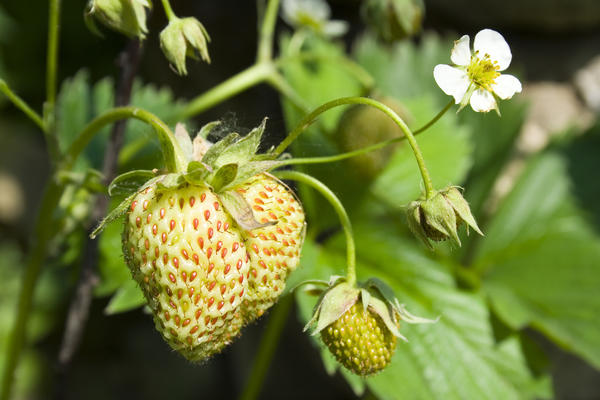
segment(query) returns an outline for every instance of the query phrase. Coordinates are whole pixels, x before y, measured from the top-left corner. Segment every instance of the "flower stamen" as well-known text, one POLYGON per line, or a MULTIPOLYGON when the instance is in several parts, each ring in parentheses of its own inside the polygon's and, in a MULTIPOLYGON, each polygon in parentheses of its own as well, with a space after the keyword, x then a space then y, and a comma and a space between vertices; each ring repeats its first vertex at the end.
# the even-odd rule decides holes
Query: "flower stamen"
POLYGON ((479 56, 479 51, 475 51, 467 68, 467 74, 470 80, 479 88, 489 91, 491 91, 496 79, 500 75, 498 62, 491 59, 489 54, 486 53, 481 59, 479 56))

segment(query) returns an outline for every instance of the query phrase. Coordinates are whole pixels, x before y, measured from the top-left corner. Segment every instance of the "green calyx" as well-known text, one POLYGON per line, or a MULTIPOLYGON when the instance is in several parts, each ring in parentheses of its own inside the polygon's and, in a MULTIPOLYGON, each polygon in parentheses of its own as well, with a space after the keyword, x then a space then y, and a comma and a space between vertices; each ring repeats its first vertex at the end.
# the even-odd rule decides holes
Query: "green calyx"
POLYGON ((429 198, 424 198, 410 203, 407 209, 407 217, 409 227, 414 234, 425 243, 428 248, 433 249, 430 240, 437 241, 442 241, 449 238, 460 247, 461 243, 458 233, 458 227, 464 223, 471 228, 481 235, 483 235, 476 222, 471 212, 468 204, 457 187, 451 186, 443 190, 439 191, 429 198))
POLYGON ((143 40, 148 30, 146 24, 146 9, 152 9, 152 4, 150 0, 89 0, 84 16, 86 23, 92 32, 101 35, 93 20, 97 20, 111 29, 118 31, 130 37, 137 37, 143 40))
MULTIPOLYGON (((330 325, 341 318, 353 305, 361 301, 364 313, 371 312, 378 316, 393 335, 407 342, 407 339, 399 333, 400 320, 409 323, 433 323, 438 321, 423 318, 412 315, 399 302, 395 296, 392 289, 379 279, 372 278, 365 282, 357 285, 350 285, 344 277, 333 276, 322 293, 313 311, 313 315, 305 327, 305 331, 314 326, 311 332, 312 335, 317 335, 330 325)), ((314 285, 324 283, 310 280, 311 288, 314 292, 314 285)))
POLYGON ((165 138, 165 143, 161 143, 164 151, 170 154, 170 158, 177 158, 177 171, 167 173, 156 170, 142 170, 130 171, 120 175, 111 182, 108 190, 110 195, 125 196, 124 200, 100 223, 90 236, 94 238, 102 231, 105 225, 117 219, 126 213, 132 198, 147 187, 156 186, 156 192, 175 189, 189 185, 209 187, 213 190, 229 213, 243 230, 253 230, 270 224, 257 222, 249 205, 235 189, 254 176, 268 171, 281 165, 281 161, 271 154, 257 154, 266 123, 266 117, 260 125, 243 137, 233 131, 214 144, 206 139, 209 133, 220 125, 219 121, 209 123, 202 128, 193 140, 183 125, 177 124, 174 135, 165 138))
POLYGON ((208 45, 210 38, 204 26, 195 17, 181 18, 176 17, 171 20, 166 28, 164 28, 160 35, 160 43, 163 53, 179 75, 187 75, 186 58, 201 59, 210 64, 210 57, 208 51, 208 45))

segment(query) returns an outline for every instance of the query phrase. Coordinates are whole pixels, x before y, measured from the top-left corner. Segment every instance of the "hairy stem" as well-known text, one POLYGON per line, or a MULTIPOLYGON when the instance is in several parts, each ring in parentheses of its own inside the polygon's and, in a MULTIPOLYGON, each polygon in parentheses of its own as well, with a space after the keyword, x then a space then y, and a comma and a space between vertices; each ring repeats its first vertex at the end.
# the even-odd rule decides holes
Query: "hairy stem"
POLYGON ((331 205, 338 216, 346 237, 347 263, 347 282, 353 286, 356 282, 356 257, 355 244, 353 236, 351 223, 346 211, 338 197, 324 184, 312 176, 300 172, 289 170, 277 171, 272 174, 282 179, 294 180, 309 185, 320 193, 331 205))
POLYGON ((57 61, 59 36, 60 16, 60 0, 50 0, 49 15, 48 37, 47 50, 46 101, 51 111, 54 109, 56 97, 57 79, 57 61))
POLYGON ((225 100, 259 83, 264 82, 273 71, 273 66, 269 63, 258 63, 244 70, 195 98, 188 103, 181 113, 176 116, 176 120, 181 120, 189 118, 196 115, 225 100))
POLYGON ((11 90, 5 81, 0 79, 0 92, 2 93, 19 109, 33 122, 43 131, 45 132, 47 128, 41 116, 34 110, 22 99, 11 90))
POLYGON ((273 39, 279 5, 279 0, 269 0, 267 6, 265 13, 262 18, 260 29, 256 62, 259 63, 271 61, 272 57, 273 39))
POLYGON ((280 144, 274 151, 274 155, 279 155, 307 128, 312 124, 319 115, 332 108, 344 105, 353 104, 362 104, 374 107, 378 109, 390 117, 400 128, 403 132, 412 149, 423 179, 427 198, 429 198, 435 193, 431 179, 418 144, 413 134, 404 121, 389 107, 373 99, 362 97, 347 97, 345 98, 335 99, 320 106, 304 117, 300 123, 294 129, 280 144))
POLYGON ((90 122, 78 136, 67 151, 63 165, 63 169, 70 169, 75 160, 98 131, 108 124, 124 119, 131 118, 139 120, 148 124, 153 127, 159 138, 165 159, 165 164, 169 172, 173 172, 184 171, 187 164, 186 158, 177 141, 169 127, 155 115, 145 110, 135 107, 118 107, 107 111, 90 122))
POLYGON ((46 102, 44 106, 44 124, 46 128, 44 131, 47 147, 50 158, 54 164, 58 163, 61 157, 55 126, 55 109, 57 86, 58 52, 59 40, 60 14, 60 10, 61 0, 49 0, 48 40, 47 44, 46 83, 46 102))
POLYGON ((173 21, 171 20, 177 19, 177 17, 173 10, 169 1, 170 0, 162 0, 162 4, 165 12, 165 14, 167 17, 168 21, 173 21))
MULTIPOLYGON (((372 151, 375 151, 392 144, 401 142, 401 141, 406 140, 406 136, 402 136, 383 141, 363 148, 348 152, 329 156, 298 158, 293 158, 281 161, 278 167, 289 165, 313 164, 334 162, 362 155, 372 151)), ((441 117, 455 102, 450 101, 441 111, 428 122, 420 128, 412 132, 415 136, 427 130, 438 121, 441 117)))
POLYGON ((272 360, 288 316, 293 303, 293 296, 289 294, 280 299, 278 303, 270 314, 268 323, 262 336, 258 350, 253 363, 250 376, 247 378, 245 387, 239 398, 241 400, 252 400, 257 399, 261 389, 272 360))

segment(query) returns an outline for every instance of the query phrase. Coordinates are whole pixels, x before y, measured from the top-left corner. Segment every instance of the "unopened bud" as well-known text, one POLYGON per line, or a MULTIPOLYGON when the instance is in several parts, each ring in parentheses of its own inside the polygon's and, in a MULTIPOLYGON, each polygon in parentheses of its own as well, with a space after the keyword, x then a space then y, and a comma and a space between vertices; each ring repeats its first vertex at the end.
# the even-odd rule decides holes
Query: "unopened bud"
POLYGON ((98 20, 103 24, 112 29, 122 33, 130 37, 137 37, 143 40, 147 32, 146 19, 146 8, 150 9, 152 5, 150 0, 89 0, 84 19, 92 31, 99 32, 95 26, 94 20, 98 20))
POLYGON ((460 247, 461 243, 457 233, 458 227, 464 223, 469 227, 473 228, 477 233, 483 235, 474 218, 466 201, 457 187, 452 186, 440 191, 436 192, 432 197, 411 202, 407 210, 408 225, 411 230, 420 239, 430 248, 432 247, 429 240, 440 241, 450 238, 460 247))
POLYGON ((195 17, 176 18, 169 22, 168 26, 160 33, 160 42, 162 50, 166 57, 180 75, 187 75, 186 62, 186 57, 190 57, 196 60, 200 58, 206 62, 210 63, 210 59, 207 46, 210 38, 204 26, 195 17))

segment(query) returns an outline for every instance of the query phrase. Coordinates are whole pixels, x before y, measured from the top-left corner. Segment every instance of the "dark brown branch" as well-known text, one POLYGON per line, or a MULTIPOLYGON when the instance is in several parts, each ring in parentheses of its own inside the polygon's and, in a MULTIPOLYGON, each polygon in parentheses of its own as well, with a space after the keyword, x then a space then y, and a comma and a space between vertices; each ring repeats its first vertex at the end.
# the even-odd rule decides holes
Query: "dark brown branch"
MULTIPOLYGON (((82 338, 88 317, 94 289, 98 282, 97 265, 99 256, 98 245, 98 237, 94 240, 89 239, 86 243, 82 260, 82 266, 78 283, 69 308, 57 364, 55 383, 56 387, 55 398, 59 399, 65 397, 68 370, 82 338)), ((137 40, 131 40, 118 58, 121 74, 116 92, 115 103, 116 107, 129 105, 133 84, 137 71, 142 50, 142 44, 137 40)), ((118 155, 124 140, 124 132, 128 121, 122 120, 114 124, 104 155, 103 170, 104 181, 107 185, 116 175, 118 165, 118 155)), ((97 195, 91 217, 92 224, 89 230, 90 232, 108 211, 109 199, 107 195, 97 195)))

